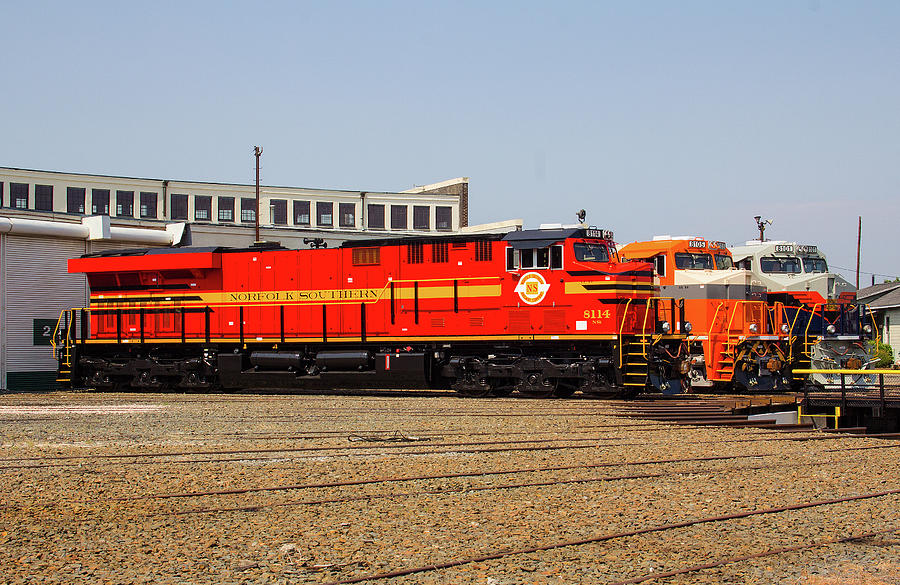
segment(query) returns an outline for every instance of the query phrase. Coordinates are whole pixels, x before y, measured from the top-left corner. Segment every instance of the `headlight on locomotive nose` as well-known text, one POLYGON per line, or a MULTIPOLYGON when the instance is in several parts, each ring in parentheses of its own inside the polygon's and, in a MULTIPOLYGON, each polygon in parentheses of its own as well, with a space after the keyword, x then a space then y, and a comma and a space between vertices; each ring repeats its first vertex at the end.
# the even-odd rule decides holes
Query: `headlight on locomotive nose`
POLYGON ((671 325, 668 321, 664 321, 661 326, 663 333, 669 333, 671 329, 671 325))
POLYGON ((691 322, 690 322, 685 321, 683 325, 684 332, 689 334, 692 330, 692 326, 691 322))
POLYGON ((865 324, 867 325, 864 325, 863 329, 866 334, 871 334, 873 330, 872 326, 869 324, 865 324))
POLYGON ((758 332, 758 325, 755 323, 751 323, 749 326, 749 332, 753 334, 759 333, 758 332))
POLYGON ((833 324, 829 324, 826 329, 826 331, 827 333, 832 335, 835 334, 836 330, 835 326, 833 324))
POLYGON ((772 358, 767 361, 766 368, 771 372, 779 371, 782 366, 782 362, 778 359, 772 358))
POLYGON ((783 333, 785 334, 789 333, 790 329, 790 326, 787 324, 783 324, 781 327, 782 334, 783 333))

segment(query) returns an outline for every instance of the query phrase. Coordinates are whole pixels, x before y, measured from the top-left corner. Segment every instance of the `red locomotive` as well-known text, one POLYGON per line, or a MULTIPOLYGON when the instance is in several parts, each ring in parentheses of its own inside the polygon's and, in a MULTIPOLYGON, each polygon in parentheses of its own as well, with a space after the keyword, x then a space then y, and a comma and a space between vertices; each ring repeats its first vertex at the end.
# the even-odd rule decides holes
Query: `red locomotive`
POLYGON ((349 241, 337 249, 288 250, 274 244, 244 248, 184 248, 100 252, 69 261, 69 271, 86 273, 91 291, 89 307, 64 311, 57 329, 60 381, 68 385, 112 389, 197 389, 330 386, 451 387, 468 396, 506 395, 514 391, 531 396, 568 396, 578 390, 595 395, 627 395, 654 388, 667 393, 679 392, 689 364, 684 358, 683 303, 657 296, 650 263, 620 262, 609 231, 566 227, 497 234, 349 241))

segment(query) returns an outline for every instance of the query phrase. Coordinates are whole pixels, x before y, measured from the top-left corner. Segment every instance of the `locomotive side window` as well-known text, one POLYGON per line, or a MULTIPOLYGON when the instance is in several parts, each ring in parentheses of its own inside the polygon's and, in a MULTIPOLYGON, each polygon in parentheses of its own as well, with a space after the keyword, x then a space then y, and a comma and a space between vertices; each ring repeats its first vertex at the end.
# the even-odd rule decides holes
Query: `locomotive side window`
POLYGON ((656 255, 653 259, 654 268, 658 276, 663 277, 665 276, 666 266, 666 255, 656 255))
POLYGON ((821 258, 803 258, 803 264, 804 272, 809 273, 823 273, 828 271, 825 259, 821 258))
POLYGON ((506 248, 506 270, 511 271, 518 269, 519 264, 518 259, 518 253, 512 246, 506 248))
MULTIPOLYGON (((547 269, 550 265, 550 248, 538 248, 536 249, 523 249, 519 251, 519 255, 521 268, 526 269, 536 268, 541 269, 547 269)), ((560 251, 559 256, 559 262, 561 267, 562 256, 560 251)))
POLYGON ((524 249, 519 251, 520 260, 520 264, 521 268, 525 269, 529 269, 534 267, 534 249, 524 249))
POLYGON ((720 270, 730 270, 733 266, 733 262, 731 257, 725 254, 717 254, 714 256, 715 260, 716 268, 720 270))
POLYGON ((574 252, 576 260, 583 262, 609 262, 609 257, 608 251, 605 245, 581 242, 574 243, 574 252))
POLYGON ((713 269, 713 261, 710 254, 675 253, 675 263, 677 269, 713 269))
POLYGON ((550 248, 550 269, 562 269, 563 263, 563 246, 559 245, 555 245, 550 248))
POLYGON ((762 257, 760 260, 760 267, 763 272, 768 273, 778 273, 797 274, 801 273, 801 268, 799 259, 795 257, 778 258, 776 257, 762 257))

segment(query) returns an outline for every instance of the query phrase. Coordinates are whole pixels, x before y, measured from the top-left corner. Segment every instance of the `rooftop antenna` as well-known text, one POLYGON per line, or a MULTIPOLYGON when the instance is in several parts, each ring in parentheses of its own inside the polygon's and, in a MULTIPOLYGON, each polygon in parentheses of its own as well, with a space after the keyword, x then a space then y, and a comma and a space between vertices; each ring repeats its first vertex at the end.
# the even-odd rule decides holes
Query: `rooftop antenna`
POLYGON ((771 225, 773 223, 772 220, 763 220, 761 216, 757 215, 758 216, 753 217, 757 224, 758 229, 760 234, 759 241, 761 242, 765 242, 764 233, 767 225, 771 225))
POLYGON ((255 241, 260 242, 259 220, 260 206, 260 180, 259 176, 260 168, 260 157, 263 152, 263 148, 258 146, 254 146, 254 153, 256 160, 256 200, 255 223, 255 241))
POLYGON ((584 224, 586 217, 586 212, 584 209, 580 209, 577 213, 576 211, 576 216, 580 224, 584 224))

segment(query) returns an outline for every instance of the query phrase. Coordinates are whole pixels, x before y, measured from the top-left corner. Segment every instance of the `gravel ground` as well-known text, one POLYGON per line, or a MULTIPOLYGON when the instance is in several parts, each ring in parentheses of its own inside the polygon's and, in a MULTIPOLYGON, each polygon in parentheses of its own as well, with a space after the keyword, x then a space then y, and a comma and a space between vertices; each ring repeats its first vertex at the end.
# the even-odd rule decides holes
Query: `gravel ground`
MULTIPOLYGON (((443 394, 397 397, 373 395, 338 396, 153 395, 56 393, 0 395, 0 583, 326 583, 534 548, 547 548, 364 583, 478 583, 489 585, 529 583, 611 583, 766 551, 900 528, 900 493, 609 538, 601 537, 711 517, 900 490, 899 442, 757 429, 693 428, 612 416, 619 403, 583 400, 463 399, 443 394), (554 546, 585 539, 593 542, 570 546, 554 546), (452 474, 458 477, 406 479, 452 474)), ((655 583, 800 583, 819 585, 900 583, 900 531, 857 540, 782 553, 651 580, 655 583)))

